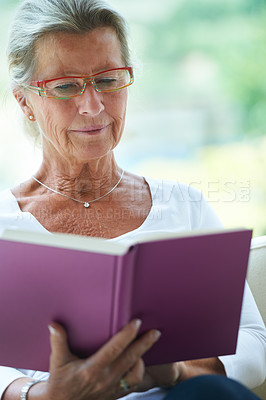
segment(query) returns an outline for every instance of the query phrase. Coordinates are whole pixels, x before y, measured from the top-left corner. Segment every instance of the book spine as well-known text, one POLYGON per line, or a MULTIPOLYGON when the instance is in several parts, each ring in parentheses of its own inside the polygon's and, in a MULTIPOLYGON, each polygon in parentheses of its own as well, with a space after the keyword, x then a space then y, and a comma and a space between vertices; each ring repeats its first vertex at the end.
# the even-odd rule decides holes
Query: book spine
POLYGON ((113 296, 112 312, 111 321, 111 337, 126 325, 130 320, 131 313, 132 295, 134 280, 134 269, 136 257, 137 249, 137 245, 129 249, 128 253, 122 256, 116 256, 116 261, 114 281, 113 296))

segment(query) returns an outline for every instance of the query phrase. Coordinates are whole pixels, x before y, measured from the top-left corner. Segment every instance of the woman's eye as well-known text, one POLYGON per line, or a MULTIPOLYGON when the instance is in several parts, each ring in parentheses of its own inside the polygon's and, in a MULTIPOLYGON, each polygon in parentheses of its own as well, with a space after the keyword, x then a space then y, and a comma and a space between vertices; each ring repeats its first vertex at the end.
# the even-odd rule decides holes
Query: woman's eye
POLYGON ((95 82, 97 86, 112 86, 116 84, 116 79, 114 78, 99 78, 101 79, 96 79, 95 82))
POLYGON ((59 85, 54 88, 54 89, 59 91, 76 90, 78 88, 80 88, 80 85, 72 83, 66 83, 59 85))

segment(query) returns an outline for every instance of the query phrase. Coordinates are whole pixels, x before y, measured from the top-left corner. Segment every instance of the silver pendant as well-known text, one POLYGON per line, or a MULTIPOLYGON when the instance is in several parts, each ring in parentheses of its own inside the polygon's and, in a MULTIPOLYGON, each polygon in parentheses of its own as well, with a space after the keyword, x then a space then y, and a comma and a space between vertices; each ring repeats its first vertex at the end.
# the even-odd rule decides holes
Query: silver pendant
POLYGON ((84 205, 85 208, 89 208, 90 206, 91 205, 87 202, 85 202, 84 205))

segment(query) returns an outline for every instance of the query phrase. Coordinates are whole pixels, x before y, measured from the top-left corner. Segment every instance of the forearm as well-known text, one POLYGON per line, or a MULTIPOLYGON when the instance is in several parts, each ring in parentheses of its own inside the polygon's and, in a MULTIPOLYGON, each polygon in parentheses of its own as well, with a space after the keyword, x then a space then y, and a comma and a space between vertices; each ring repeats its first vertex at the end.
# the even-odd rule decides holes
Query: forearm
MULTIPOLYGON (((27 377, 28 378, 21 378, 17 379, 10 384, 5 391, 2 396, 1 400, 17 400, 20 398, 20 394, 23 387, 26 383, 33 380, 27 377)), ((45 391, 47 384, 47 382, 38 382, 37 384, 31 387, 28 393, 27 398, 29 400, 48 400, 45 395, 45 391)))
POLYGON ((221 361, 217 358, 208 358, 204 359, 192 360, 180 363, 180 367, 179 371, 180 373, 178 381, 183 381, 188 379, 199 375, 212 374, 226 375, 225 369, 221 361))

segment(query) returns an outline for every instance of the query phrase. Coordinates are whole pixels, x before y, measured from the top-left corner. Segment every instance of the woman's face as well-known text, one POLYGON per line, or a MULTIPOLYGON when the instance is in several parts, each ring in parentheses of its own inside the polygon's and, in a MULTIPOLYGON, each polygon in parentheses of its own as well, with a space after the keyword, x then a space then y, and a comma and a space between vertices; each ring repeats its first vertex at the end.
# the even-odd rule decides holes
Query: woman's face
MULTIPOLYGON (((118 144, 124 128, 127 100, 127 88, 115 92, 107 93, 99 93, 94 90, 91 84, 87 84, 85 92, 80 96, 66 100, 51 99, 39 96, 29 91, 24 92, 28 108, 26 112, 31 113, 38 122, 43 138, 44 156, 50 156, 61 157, 74 163, 82 163, 102 158, 107 154, 118 144)), ((123 67, 124 65, 121 54, 120 43, 113 28, 103 27, 84 34, 57 33, 43 38, 37 45, 37 67, 32 80, 43 80, 66 76, 88 76, 109 69, 123 67)))

